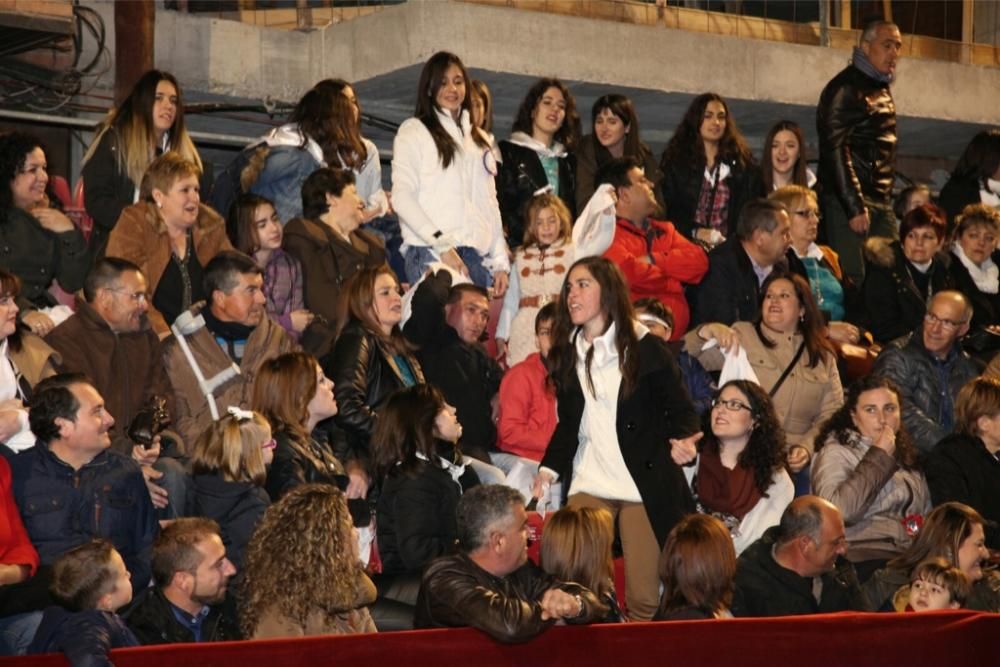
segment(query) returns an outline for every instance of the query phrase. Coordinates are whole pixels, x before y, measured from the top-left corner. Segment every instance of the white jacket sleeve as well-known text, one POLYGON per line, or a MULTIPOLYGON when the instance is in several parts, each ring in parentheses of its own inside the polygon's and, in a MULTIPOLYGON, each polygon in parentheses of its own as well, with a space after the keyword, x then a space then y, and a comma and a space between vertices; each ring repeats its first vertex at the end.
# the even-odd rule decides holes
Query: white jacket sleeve
POLYGON ((440 231, 419 202, 421 164, 425 160, 438 160, 437 151, 430 134, 419 119, 411 118, 401 125, 393 142, 392 181, 392 192, 395 208, 401 225, 407 228, 427 246, 435 246, 434 234, 440 231))
POLYGON ((376 217, 386 215, 389 210, 389 203, 382 186, 382 173, 379 153, 377 148, 373 142, 367 139, 363 139, 367 154, 365 162, 356 178, 356 186, 359 194, 365 202, 366 208, 377 210, 376 217))
POLYGON ((503 226, 497 194, 495 176, 497 168, 494 152, 489 149, 483 149, 482 164, 483 164, 481 176, 485 185, 485 193, 479 204, 486 219, 490 221, 490 226, 492 233, 492 242, 486 256, 486 263, 493 272, 503 271, 510 273, 510 265, 509 250, 503 232, 503 226), (486 168, 487 163, 492 163, 492 171, 486 168))
POLYGON ((505 295, 501 311, 498 318, 496 330, 494 334, 495 338, 509 341, 511 324, 520 307, 520 288, 516 260, 515 258, 514 270, 510 271, 508 288, 505 295))

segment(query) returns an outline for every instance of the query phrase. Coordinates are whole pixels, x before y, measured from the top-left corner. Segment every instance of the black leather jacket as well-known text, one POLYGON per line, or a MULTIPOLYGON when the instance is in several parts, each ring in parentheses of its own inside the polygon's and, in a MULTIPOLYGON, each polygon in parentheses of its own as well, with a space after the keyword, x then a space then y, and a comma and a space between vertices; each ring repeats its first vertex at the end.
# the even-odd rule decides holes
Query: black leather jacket
POLYGON ((518 643, 530 640, 555 623, 555 619, 542 620, 540 601, 545 591, 551 588, 559 588, 572 595, 579 595, 583 605, 583 615, 565 621, 572 624, 583 624, 601 620, 609 610, 590 590, 578 584, 561 582, 529 562, 505 577, 497 577, 482 569, 466 554, 457 554, 436 559, 428 567, 423 576, 414 619, 415 628, 460 627, 473 627, 503 643, 518 643))
POLYGON ((853 65, 849 65, 832 79, 823 90, 817 108, 817 127, 820 147, 819 178, 823 191, 836 196, 850 218, 865 212, 863 198, 879 203, 889 204, 895 175, 896 133, 896 111, 889 86, 869 77, 853 65))
MULTIPOLYGON (((507 141, 500 141, 499 146, 502 158, 497 177, 497 190, 505 236, 511 249, 518 247, 522 244, 525 228, 524 218, 527 205, 534 193, 548 184, 548 179, 538 154, 530 148, 507 141)), ((570 211, 571 219, 575 219, 576 157, 571 153, 559 160, 559 183, 558 194, 570 211)))
MULTIPOLYGON (((337 339, 332 353, 322 360, 321 364, 327 376, 333 380, 338 409, 335 422, 346 434, 348 446, 347 459, 370 459, 370 439, 375 427, 376 412, 392 393, 406 386, 397 363, 376 335, 367 330, 359 321, 351 319, 347 324, 337 339)), ((417 383, 422 383, 424 379, 420 365, 412 354, 406 354, 407 360, 417 383)))

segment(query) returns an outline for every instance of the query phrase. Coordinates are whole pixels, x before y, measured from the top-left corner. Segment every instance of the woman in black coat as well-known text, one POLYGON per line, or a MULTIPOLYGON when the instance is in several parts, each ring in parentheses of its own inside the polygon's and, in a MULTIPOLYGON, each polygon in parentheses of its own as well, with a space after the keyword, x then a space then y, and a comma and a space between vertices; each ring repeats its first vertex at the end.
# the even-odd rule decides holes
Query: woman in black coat
POLYGON ((683 387, 676 363, 663 342, 636 321, 622 272, 606 258, 592 257, 574 262, 563 288, 552 337, 558 342, 550 353, 557 392, 559 422, 542 461, 533 491, 538 498, 552 482, 561 480, 570 506, 604 507, 617 517, 623 543, 627 586, 626 597, 631 617, 648 621, 657 611, 659 580, 656 566, 660 550, 674 524, 685 514, 694 511, 694 501, 676 459, 694 458, 699 420, 683 387))
POLYGON ((574 153, 580 134, 580 122, 574 99, 566 86, 559 79, 543 78, 534 84, 522 102, 514 122, 510 139, 500 142, 501 161, 497 177, 497 190, 502 220, 508 245, 512 250, 522 245, 525 229, 525 215, 528 202, 538 191, 548 187, 568 205, 575 219, 576 160, 574 153))
POLYGON ((966 207, 955 220, 949 270, 954 288, 964 294, 974 308, 969 332, 962 342, 967 351, 987 361, 1000 349, 1000 254, 995 245, 1000 236, 1000 212, 993 208, 982 204, 973 204, 966 207))
POLYGON ((955 219, 968 205, 981 203, 996 207, 1000 206, 1000 128, 981 131, 970 141, 956 165, 949 180, 941 190, 939 200, 941 205, 947 212, 950 230, 955 219))
POLYGON ((270 500, 264 488, 267 467, 273 460, 275 445, 268 422, 258 413, 230 407, 229 413, 210 425, 197 441, 192 457, 193 491, 192 515, 210 518, 219 524, 227 558, 240 570, 244 551, 259 521, 270 504, 270 500))

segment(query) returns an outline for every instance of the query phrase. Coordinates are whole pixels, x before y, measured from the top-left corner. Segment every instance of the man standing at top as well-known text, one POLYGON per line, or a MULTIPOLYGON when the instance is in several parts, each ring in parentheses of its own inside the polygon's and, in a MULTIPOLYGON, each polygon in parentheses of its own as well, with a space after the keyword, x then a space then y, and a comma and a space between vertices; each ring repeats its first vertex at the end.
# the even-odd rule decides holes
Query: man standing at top
POLYGON ((838 253, 845 274, 860 284, 865 274, 861 250, 864 238, 868 235, 895 238, 897 234, 891 203, 892 188, 895 174, 896 132, 896 113, 890 85, 894 80, 902 42, 898 26, 883 20, 874 20, 865 25, 858 47, 854 49, 851 64, 835 76, 822 91, 817 108, 817 127, 820 147, 819 174, 826 234, 831 247, 838 253))

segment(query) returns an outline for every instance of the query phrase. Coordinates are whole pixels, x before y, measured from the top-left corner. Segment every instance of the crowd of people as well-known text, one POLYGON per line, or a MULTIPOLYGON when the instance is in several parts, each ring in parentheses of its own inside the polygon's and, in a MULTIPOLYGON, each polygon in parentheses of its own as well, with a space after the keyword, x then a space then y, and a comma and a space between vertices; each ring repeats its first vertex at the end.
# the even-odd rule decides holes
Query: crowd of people
POLYGON ((435 53, 420 72, 414 113, 394 137, 391 192, 384 191, 377 148, 361 134, 360 105, 349 82, 326 79, 302 96, 288 120, 246 148, 203 189, 203 164, 185 129, 181 84, 169 72, 149 71, 104 122, 84 160, 86 207, 95 224, 87 239, 49 194, 46 154, 38 139, 16 130, 0 133, 0 630, 7 653, 63 651, 74 664, 103 664, 111 647, 472 625, 502 642, 527 641, 554 624, 767 616, 856 610, 917 611, 960 607, 1000 613, 1000 576, 990 564, 1000 536, 1000 129, 975 136, 936 205, 924 186, 893 197, 897 123, 891 90, 902 38, 892 22, 867 24, 849 65, 826 85, 817 107, 819 174, 809 171, 803 130, 787 120, 775 123, 757 160, 722 97, 710 92, 694 98, 658 162, 641 138, 635 106, 620 93, 598 97, 584 137, 573 94, 558 78, 541 78, 523 98, 508 140, 495 141, 490 91, 450 52, 435 53), (527 559, 529 515, 543 518, 539 563, 527 559), (397 221, 403 246, 391 249, 380 229, 397 221), (615 559, 621 556, 626 586, 616 589, 615 559))

